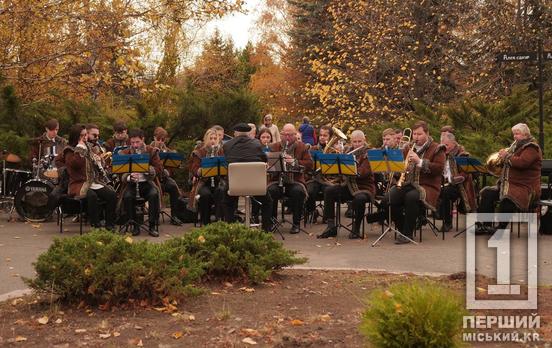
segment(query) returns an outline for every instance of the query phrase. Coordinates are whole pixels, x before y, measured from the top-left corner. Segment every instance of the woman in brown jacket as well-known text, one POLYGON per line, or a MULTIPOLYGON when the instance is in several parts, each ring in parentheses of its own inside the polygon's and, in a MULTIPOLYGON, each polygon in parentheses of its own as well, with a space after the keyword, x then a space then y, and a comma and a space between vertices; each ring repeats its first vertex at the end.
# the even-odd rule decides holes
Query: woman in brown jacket
MULTIPOLYGON (((512 131, 514 142, 509 149, 501 149, 498 156, 503 160, 504 166, 496 186, 492 187, 485 187, 480 193, 480 205, 477 213, 494 213, 497 201, 498 203, 498 213, 502 213, 527 212, 530 207, 532 202, 539 199, 541 191, 540 184, 542 161, 542 153, 539 146, 531 135, 530 130, 526 124, 519 123, 512 127, 512 131)), ((493 233, 497 230, 491 226, 491 223, 477 224, 476 233, 479 234, 493 233)), ((508 222, 500 222, 497 228, 502 230, 507 226, 508 222)))
POLYGON ((69 140, 68 144, 63 151, 63 157, 69 179, 68 193, 69 197, 86 198, 88 218, 92 227, 100 227, 99 200, 105 201, 105 220, 107 229, 114 230, 116 205, 116 193, 105 181, 101 176, 94 164, 90 148, 86 143, 87 135, 86 126, 79 124, 72 126, 69 135, 69 140))

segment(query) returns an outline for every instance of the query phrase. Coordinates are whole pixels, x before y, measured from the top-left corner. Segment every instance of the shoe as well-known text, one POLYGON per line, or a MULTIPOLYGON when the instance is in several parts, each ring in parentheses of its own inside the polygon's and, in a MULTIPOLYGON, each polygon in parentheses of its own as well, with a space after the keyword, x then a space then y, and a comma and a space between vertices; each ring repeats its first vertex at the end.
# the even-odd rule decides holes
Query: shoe
POLYGON ((322 239, 332 237, 336 237, 337 235, 337 227, 333 226, 335 227, 328 227, 324 232, 317 236, 318 239, 322 239))
POLYGON ((153 237, 159 237, 159 233, 157 229, 157 226, 155 225, 151 226, 150 225, 149 231, 149 235, 153 237))
POLYGON ((359 234, 352 232, 350 232, 348 238, 351 239, 361 239, 361 236, 359 234))
POLYGON ((479 223, 476 223, 475 230, 475 235, 486 235, 494 233, 494 229, 490 226, 479 223))
POLYGON ((133 228, 132 235, 132 236, 136 236, 140 235, 140 226, 135 224, 133 228))
POLYGON ((443 222, 442 229, 441 227, 441 232, 445 232, 443 233, 450 232, 452 229, 452 223, 449 223, 443 222))
POLYGON ((401 235, 399 235, 395 241, 394 243, 398 245, 403 244, 409 244, 410 242, 409 240, 401 235))
POLYGON ((294 224, 295 225, 292 225, 290 232, 290 234, 298 234, 300 232, 300 228, 299 226, 294 224))

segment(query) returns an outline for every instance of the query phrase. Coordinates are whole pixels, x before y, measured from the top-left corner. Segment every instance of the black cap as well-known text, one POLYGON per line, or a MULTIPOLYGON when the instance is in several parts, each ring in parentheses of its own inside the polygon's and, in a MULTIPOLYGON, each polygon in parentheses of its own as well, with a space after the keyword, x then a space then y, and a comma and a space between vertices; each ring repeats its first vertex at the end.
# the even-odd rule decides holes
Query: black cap
POLYGON ((246 123, 237 123, 233 128, 234 131, 241 132, 247 132, 251 131, 251 127, 246 123))

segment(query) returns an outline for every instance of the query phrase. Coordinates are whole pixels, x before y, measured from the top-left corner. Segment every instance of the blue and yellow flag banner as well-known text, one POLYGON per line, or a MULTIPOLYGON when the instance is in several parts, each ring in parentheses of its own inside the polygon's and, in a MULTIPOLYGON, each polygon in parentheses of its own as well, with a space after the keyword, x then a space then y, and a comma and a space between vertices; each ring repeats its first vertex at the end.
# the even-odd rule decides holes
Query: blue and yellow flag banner
POLYGON ((183 160, 183 156, 178 153, 174 152, 160 152, 159 155, 164 167, 169 168, 180 168, 181 164, 183 160))
POLYGON ((481 163, 478 159, 464 156, 462 157, 454 157, 456 163, 459 170, 468 173, 486 173, 487 171, 486 167, 481 163))
POLYGON ((384 150, 380 149, 370 149, 367 153, 371 168, 373 173, 402 172, 405 170, 404 165, 404 159, 402 151, 399 149, 388 149, 384 150))
POLYGON ((131 173, 145 173, 149 172, 149 154, 130 154, 126 155, 115 153, 112 158, 112 173, 116 174, 131 173))
POLYGON ((313 163, 313 170, 315 170, 316 171, 319 167, 320 169, 320 164, 319 155, 323 153, 322 152, 317 150, 311 150, 310 153, 313 163))
POLYGON ((355 159, 353 155, 343 154, 328 154, 320 153, 318 157, 320 164, 321 173, 324 175, 357 175, 357 167, 355 159))
POLYGON ((203 177, 226 176, 228 172, 228 165, 224 156, 217 156, 215 157, 205 157, 201 159, 201 166, 200 164, 201 176, 203 177))

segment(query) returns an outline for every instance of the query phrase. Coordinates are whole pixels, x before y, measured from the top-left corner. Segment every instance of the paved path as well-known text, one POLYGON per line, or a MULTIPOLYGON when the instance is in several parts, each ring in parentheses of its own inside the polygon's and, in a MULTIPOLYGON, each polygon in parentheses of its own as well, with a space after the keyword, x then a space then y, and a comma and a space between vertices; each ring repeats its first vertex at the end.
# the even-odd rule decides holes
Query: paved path
MULTIPOLYGON (((465 271, 465 237, 452 238, 452 234, 447 234, 445 241, 434 236, 428 229, 424 229, 424 241, 418 245, 393 245, 393 237, 390 233, 375 247, 370 246, 381 231, 378 225, 372 225, 372 230, 367 228, 367 240, 349 240, 345 231, 340 232, 339 239, 316 240, 316 234, 323 230, 324 225, 313 225, 307 229, 312 235, 305 234, 290 235, 287 227, 283 229, 285 238, 284 245, 290 249, 299 250, 301 254, 308 257, 310 261, 304 266, 319 268, 371 269, 393 272, 410 272, 440 274, 447 274, 465 271)), ((58 234, 58 227, 55 222, 36 224, 17 222, 7 222, 7 215, 0 215, 0 298, 11 292, 27 288, 20 277, 32 277, 34 273, 32 266, 38 255, 46 250, 55 237, 68 237, 78 235, 78 224, 69 222, 66 218, 66 231, 62 234, 58 234)), ((538 271, 540 284, 552 285, 552 236, 538 236, 538 271)), ((512 237, 512 277, 515 281, 526 280, 527 258, 527 242, 522 228, 522 238, 512 237)), ((494 267, 496 260, 495 249, 487 249, 485 236, 479 236, 477 240, 477 270, 487 276, 495 276, 494 267)), ((174 236, 181 235, 194 226, 190 224, 180 227, 163 224, 160 229, 161 237, 156 239, 148 236, 141 236, 136 238, 156 241, 162 241, 174 236)), ((280 236, 276 233, 275 238, 280 240, 280 236)))

